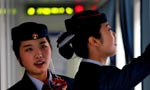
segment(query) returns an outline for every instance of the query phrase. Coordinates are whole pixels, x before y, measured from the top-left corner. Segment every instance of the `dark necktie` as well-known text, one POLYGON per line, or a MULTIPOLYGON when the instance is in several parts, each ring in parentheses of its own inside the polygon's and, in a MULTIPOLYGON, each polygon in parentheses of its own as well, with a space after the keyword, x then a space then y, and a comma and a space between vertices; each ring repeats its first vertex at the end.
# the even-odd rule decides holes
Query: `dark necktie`
POLYGON ((44 84, 42 88, 42 90, 51 90, 50 86, 48 84, 44 84))
POLYGON ((46 81, 43 85, 42 90, 51 90, 51 88, 49 84, 48 85, 48 81, 46 81))

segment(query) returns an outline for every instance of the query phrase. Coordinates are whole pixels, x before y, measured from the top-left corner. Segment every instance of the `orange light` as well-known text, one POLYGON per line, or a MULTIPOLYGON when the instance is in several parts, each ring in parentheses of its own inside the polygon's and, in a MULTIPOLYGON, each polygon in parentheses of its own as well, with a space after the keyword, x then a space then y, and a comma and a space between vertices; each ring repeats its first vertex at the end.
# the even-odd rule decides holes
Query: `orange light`
POLYGON ((80 4, 76 5, 75 5, 74 9, 75 13, 76 13, 80 12, 84 10, 84 6, 80 4))

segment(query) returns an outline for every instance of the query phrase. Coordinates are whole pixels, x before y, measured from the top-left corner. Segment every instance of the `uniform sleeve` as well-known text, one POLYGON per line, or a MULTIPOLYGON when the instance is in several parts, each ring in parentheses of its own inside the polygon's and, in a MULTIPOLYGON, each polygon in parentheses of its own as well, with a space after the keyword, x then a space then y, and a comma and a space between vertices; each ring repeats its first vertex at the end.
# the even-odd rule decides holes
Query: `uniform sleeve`
MULTIPOLYGON (((110 83, 109 84, 110 86, 116 89, 123 90, 121 89, 129 90, 133 88, 145 78, 150 74, 150 44, 149 44, 146 49, 144 53, 140 56, 138 58, 134 58, 130 64, 126 65, 120 70, 119 69, 112 72, 108 80, 110 80, 109 82, 112 82, 110 83)), ((108 85, 108 81, 106 81, 107 84, 106 85, 108 85)))

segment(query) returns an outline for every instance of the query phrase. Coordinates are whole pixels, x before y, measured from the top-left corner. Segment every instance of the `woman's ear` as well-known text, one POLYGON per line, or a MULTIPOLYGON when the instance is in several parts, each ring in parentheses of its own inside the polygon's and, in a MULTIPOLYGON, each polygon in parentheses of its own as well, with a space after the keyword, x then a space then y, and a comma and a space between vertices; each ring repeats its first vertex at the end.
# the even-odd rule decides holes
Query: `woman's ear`
POLYGON ((91 36, 91 38, 90 36, 88 40, 89 44, 89 45, 94 46, 98 46, 99 41, 100 43, 99 39, 94 38, 96 37, 91 36))

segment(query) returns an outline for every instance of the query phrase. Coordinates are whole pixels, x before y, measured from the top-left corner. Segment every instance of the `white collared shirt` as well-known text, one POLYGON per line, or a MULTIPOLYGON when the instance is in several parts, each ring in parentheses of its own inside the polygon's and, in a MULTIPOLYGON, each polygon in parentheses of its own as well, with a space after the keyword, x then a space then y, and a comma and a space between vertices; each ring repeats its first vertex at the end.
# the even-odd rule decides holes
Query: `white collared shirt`
POLYGON ((83 59, 82 62, 86 62, 95 64, 101 66, 103 66, 103 64, 95 60, 89 59, 83 59))
MULTIPOLYGON (((38 79, 35 78, 28 74, 27 74, 35 86, 36 86, 37 90, 42 90, 43 85, 44 83, 38 79)), ((52 82, 52 76, 50 72, 49 73, 49 85, 51 80, 52 82)))

